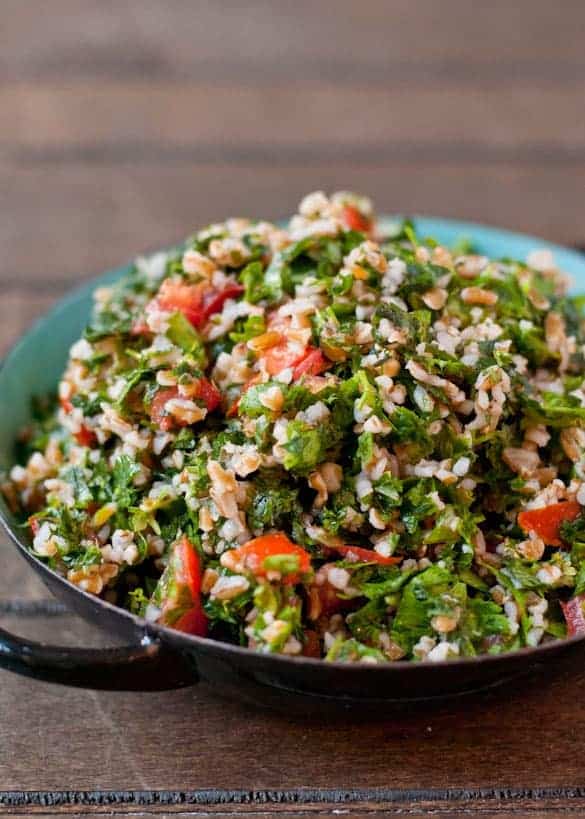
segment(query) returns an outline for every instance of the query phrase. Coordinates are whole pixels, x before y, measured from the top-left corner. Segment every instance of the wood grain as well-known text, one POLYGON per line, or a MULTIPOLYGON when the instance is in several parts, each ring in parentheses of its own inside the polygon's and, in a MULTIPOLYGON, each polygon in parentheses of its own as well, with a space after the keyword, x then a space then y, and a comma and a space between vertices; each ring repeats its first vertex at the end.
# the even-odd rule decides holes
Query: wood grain
MULTIPOLYGON (((291 212, 303 194, 312 189, 356 188, 374 197, 381 211, 443 215, 498 224, 569 244, 584 243, 583 194, 585 187, 585 7, 581 0, 471 3, 466 0, 377 0, 276 4, 263 1, 53 0, 49 6, 3 0, 0 64, 0 356, 23 329, 71 286, 142 252, 175 243, 200 225, 234 214, 279 218, 291 212)), ((504 689, 428 710, 410 708, 381 719, 310 720, 287 713, 268 713, 221 699, 207 686, 163 694, 113 694, 58 688, 0 673, 0 813, 52 816, 112 815, 315 816, 547 816, 584 813, 585 672, 578 663, 504 689)), ((73 645, 101 645, 116 641, 64 612, 10 547, 0 543, 0 623, 30 637, 73 645)))
POLYGON ((540 151, 543 161, 563 152, 582 159, 585 153, 585 125, 583 119, 585 76, 581 82, 559 86, 540 87, 525 82, 502 87, 498 85, 478 91, 473 87, 457 85, 445 89, 438 104, 436 89, 422 87, 406 92, 397 84, 374 88, 365 84, 348 87, 331 83, 295 83, 287 87, 232 84, 213 86, 190 83, 88 82, 11 84, 0 91, 0 105, 6 120, 0 139, 0 145, 25 159, 58 149, 58 155, 98 145, 104 150, 157 145, 163 157, 177 148, 214 146, 216 151, 255 152, 259 160, 263 147, 285 159, 292 152, 310 148, 312 154, 324 158, 342 148, 385 158, 396 147, 427 152, 429 157, 456 156, 459 149, 477 158, 540 151))
MULTIPOLYGON (((220 819, 239 815, 263 818, 276 815, 282 819, 294 817, 337 817, 341 814, 357 819, 381 816, 436 817, 440 819, 476 815, 493 819, 504 816, 529 816, 536 819, 564 815, 559 795, 532 792, 508 793, 480 794, 468 791, 452 795, 454 799, 446 800, 432 793, 420 794, 392 794, 387 800, 366 798, 364 794, 355 794, 356 800, 308 802, 298 798, 298 794, 259 792, 255 794, 242 794, 245 801, 238 801, 239 794, 233 794, 233 799, 218 800, 215 804, 206 800, 209 795, 212 799, 215 794, 175 792, 126 792, 122 794, 103 793, 89 798, 89 794, 70 793, 58 794, 39 794, 32 792, 5 796, 11 800, 10 815, 41 815, 46 817, 71 816, 115 815, 152 817, 157 816, 208 816, 220 819), (80 805, 84 813, 77 813, 80 805)), ((578 816, 584 801, 575 796, 572 803, 578 816)))
MULTIPOLYGON (((571 244, 585 233, 582 222, 583 164, 570 162, 560 170, 535 163, 504 164, 443 162, 405 161, 308 163, 304 165, 198 162, 180 158, 168 163, 137 163, 131 154, 118 160, 12 164, 0 168, 0 208, 2 215, 0 269, 0 282, 14 294, 16 284, 35 283, 46 294, 125 261, 142 251, 175 243, 201 225, 231 213, 278 218, 292 212, 303 194, 311 189, 355 188, 372 194, 381 211, 430 214, 466 218, 520 229, 571 244)), ((0 332, 11 311, 8 304, 1 304, 0 332)))
POLYGON ((187 3, 182 0, 115 0, 53 0, 52 13, 40 16, 36 7, 16 0, 3 0, 3 45, 0 55, 0 66, 8 78, 26 75, 41 79, 50 76, 68 81, 73 76, 140 76, 146 80, 163 75, 181 78, 197 76, 211 82, 230 76, 257 83, 278 75, 287 86, 299 77, 313 79, 329 66, 331 77, 346 80, 367 71, 368 81, 385 80, 397 66, 403 68, 398 79, 417 78, 426 82, 443 82, 448 79, 475 84, 495 76, 508 83, 520 74, 541 82, 572 78, 585 68, 583 48, 583 8, 580 0, 563 0, 562 13, 546 2, 495 0, 488 4, 473 4, 465 0, 417 0, 416 4, 406 0, 364 0, 358 6, 351 0, 339 0, 334 4, 298 0, 293 4, 272 4, 262 0, 187 3))
MULTIPOLYGON (((554 789, 574 788, 577 796, 582 782, 581 757, 585 727, 585 672, 576 669, 559 671, 555 676, 521 681, 508 688, 433 708, 402 709, 393 716, 366 720, 350 714, 345 720, 305 719, 288 715, 285 700, 281 713, 268 713, 219 699, 206 683, 191 689, 161 694, 104 693, 61 688, 4 675, 0 696, 0 712, 11 717, 0 726, 0 745, 10 742, 11 752, 0 759, 1 790, 72 791, 166 790, 197 793, 201 791, 286 792, 340 792, 371 791, 383 801, 397 792, 434 793, 435 799, 452 790, 499 791, 505 800, 506 789, 543 792, 552 798, 554 789)), ((73 626, 67 618, 52 617, 50 623, 39 617, 39 635, 61 640, 73 626)))

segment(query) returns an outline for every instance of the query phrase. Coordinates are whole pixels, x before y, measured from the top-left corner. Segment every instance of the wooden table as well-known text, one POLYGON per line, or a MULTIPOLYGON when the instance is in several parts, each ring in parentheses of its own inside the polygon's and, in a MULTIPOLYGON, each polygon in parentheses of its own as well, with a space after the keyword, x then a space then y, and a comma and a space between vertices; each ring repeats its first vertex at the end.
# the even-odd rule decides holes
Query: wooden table
MULTIPOLYGON (((49 4, 2 0, 0 44, 0 348, 3 352, 26 325, 75 282, 128 259, 138 251, 170 244, 199 225, 229 214, 279 216, 291 211, 303 193, 315 188, 356 188, 375 196, 381 210, 428 213, 489 221, 568 243, 584 242, 583 199, 585 188, 585 8, 581 0, 471 3, 466 0, 404 0, 324 3, 186 2, 179 0, 54 0, 49 4)), ((350 815, 553 816, 564 810, 585 814, 585 670, 561 668, 551 679, 538 678, 431 710, 408 710, 376 721, 313 719, 260 711, 221 700, 206 686, 164 694, 99 693, 45 685, 0 672, 0 811, 31 815, 278 814, 284 817, 350 815)), ((92 645, 104 639, 56 605, 7 545, 0 548, 0 612, 2 624, 39 639, 92 645)))

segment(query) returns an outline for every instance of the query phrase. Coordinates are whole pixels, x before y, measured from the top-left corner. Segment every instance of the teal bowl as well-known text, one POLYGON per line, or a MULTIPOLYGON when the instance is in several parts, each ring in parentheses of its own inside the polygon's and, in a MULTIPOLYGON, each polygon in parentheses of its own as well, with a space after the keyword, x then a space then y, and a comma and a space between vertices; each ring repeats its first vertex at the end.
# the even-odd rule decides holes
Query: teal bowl
MULTIPOLYGON (((386 667, 345 666, 307 659, 260 655, 243 648, 185 635, 151 624, 86 593, 56 575, 30 553, 28 536, 0 497, 0 516, 13 543, 53 592, 84 617, 129 642, 129 648, 110 650, 67 649, 37 644, 17 638, 0 629, 0 666, 28 675, 67 684, 116 689, 170 688, 194 682, 199 668, 204 676, 229 686, 238 678, 238 696, 244 691, 243 678, 263 686, 262 702, 268 699, 265 686, 346 703, 368 699, 372 703, 450 695, 498 681, 580 642, 581 637, 498 656, 456 660, 436 665, 390 664, 386 667)), ((14 442, 20 429, 29 421, 32 397, 55 391, 72 343, 80 336, 90 314, 94 288, 112 283, 129 271, 129 265, 110 272, 78 288, 60 302, 16 343, 0 368, 0 473, 13 465, 14 442)), ((559 267, 572 276, 574 292, 585 291, 585 255, 537 238, 468 222, 415 216, 415 226, 419 236, 431 236, 448 246, 464 238, 472 240, 475 251, 486 256, 525 259, 530 251, 542 248, 551 250, 559 267)), ((382 222, 396 221, 388 216, 382 222)))

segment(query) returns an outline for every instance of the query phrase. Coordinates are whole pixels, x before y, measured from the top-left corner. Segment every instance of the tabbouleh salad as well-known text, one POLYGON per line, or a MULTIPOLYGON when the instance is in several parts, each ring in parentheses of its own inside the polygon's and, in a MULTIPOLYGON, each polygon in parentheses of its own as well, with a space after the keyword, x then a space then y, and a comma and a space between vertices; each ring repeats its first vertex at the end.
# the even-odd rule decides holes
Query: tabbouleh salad
POLYGON ((31 550, 74 584, 153 621, 186 632, 247 646, 252 650, 352 662, 435 661, 508 651, 585 632, 585 334, 580 300, 566 296, 566 280, 547 251, 536 251, 526 262, 477 256, 468 242, 449 248, 418 235, 408 220, 379 232, 370 201, 353 193, 308 194, 286 229, 264 221, 233 219, 204 228, 179 249, 139 259, 120 283, 95 291, 95 312, 81 339, 74 344, 55 401, 37 401, 34 421, 19 440, 19 461, 1 486, 10 504, 31 527, 31 550))

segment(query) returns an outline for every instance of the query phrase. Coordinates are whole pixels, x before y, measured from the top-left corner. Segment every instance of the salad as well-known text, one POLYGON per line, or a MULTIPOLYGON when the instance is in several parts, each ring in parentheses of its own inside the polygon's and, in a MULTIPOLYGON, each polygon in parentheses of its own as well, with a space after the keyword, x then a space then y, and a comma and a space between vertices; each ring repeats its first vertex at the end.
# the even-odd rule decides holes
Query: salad
POLYGON ((566 296, 566 280, 547 251, 536 251, 525 261, 485 258, 466 240, 450 248, 417 234, 409 220, 378 227, 370 200, 352 193, 307 195, 286 228, 263 221, 232 218, 199 231, 180 248, 139 259, 119 283, 95 290, 95 311, 82 337, 73 346, 56 396, 36 401, 33 421, 18 440, 18 463, 2 481, 5 498, 31 529, 31 551, 80 588, 167 627, 268 652, 349 662, 433 661, 505 652, 585 632, 585 334, 580 299, 566 296))

